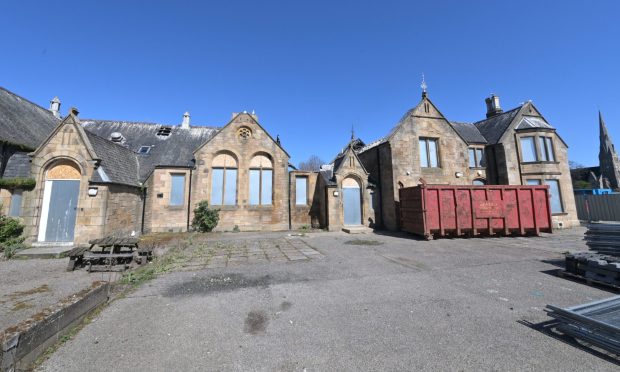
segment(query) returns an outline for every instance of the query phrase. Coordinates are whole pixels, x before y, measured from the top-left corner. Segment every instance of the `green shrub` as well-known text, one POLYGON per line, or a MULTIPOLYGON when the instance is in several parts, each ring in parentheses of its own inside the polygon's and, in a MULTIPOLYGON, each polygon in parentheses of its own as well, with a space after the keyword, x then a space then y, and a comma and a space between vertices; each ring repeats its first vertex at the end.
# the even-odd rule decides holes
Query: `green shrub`
POLYGON ((236 225, 234 226, 232 231, 235 232, 240 232, 240 229, 238 225, 236 225))
POLYGON ((217 225, 219 221, 219 210, 217 209, 209 208, 207 201, 201 201, 195 209, 194 212, 194 217, 192 223, 192 227, 197 230, 201 232, 209 232, 213 230, 217 225))
POLYGON ((24 227, 18 219, 3 215, 0 215, 0 243, 3 243, 19 238, 23 231, 24 227))
POLYGON ((21 235, 23 231, 24 227, 18 219, 10 217, 4 215, 0 215, 0 250, 3 254, 5 258, 10 258, 14 255, 16 251, 22 248, 24 239, 21 235))

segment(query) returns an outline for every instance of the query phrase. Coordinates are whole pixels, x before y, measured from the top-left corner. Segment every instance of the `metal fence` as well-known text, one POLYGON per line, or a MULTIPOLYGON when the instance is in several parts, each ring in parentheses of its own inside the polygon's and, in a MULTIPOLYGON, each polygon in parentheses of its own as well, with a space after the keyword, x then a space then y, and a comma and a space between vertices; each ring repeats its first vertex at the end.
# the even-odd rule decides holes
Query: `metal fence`
POLYGON ((578 217, 580 220, 593 221, 620 221, 620 194, 608 194, 604 195, 575 195, 575 199, 578 217))

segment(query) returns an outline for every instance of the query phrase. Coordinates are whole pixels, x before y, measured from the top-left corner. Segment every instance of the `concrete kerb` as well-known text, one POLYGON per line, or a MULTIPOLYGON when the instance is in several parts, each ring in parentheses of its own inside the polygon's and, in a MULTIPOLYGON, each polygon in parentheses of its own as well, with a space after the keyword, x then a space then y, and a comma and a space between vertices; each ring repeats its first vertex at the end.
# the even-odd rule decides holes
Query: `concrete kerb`
POLYGON ((102 304, 108 301, 109 283, 105 282, 95 282, 91 287, 75 294, 46 309, 24 321, 3 331, 0 335, 1 344, 0 359, 0 371, 14 371, 26 369, 50 346, 56 342, 74 326, 84 319, 88 314, 102 304))

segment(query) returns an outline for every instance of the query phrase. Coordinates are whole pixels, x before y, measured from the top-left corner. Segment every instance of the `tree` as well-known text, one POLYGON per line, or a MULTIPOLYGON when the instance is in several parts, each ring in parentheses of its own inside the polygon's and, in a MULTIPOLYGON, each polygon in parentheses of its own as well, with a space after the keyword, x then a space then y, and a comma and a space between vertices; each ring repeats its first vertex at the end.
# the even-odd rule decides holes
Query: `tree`
POLYGON ((325 163, 321 158, 316 155, 311 155, 308 159, 308 160, 300 162, 299 165, 298 169, 300 170, 309 171, 319 171, 321 165, 325 164, 325 163))
POLYGON ((569 168, 572 169, 576 169, 585 168, 585 166, 584 165, 574 161, 570 160, 569 161, 569 168))

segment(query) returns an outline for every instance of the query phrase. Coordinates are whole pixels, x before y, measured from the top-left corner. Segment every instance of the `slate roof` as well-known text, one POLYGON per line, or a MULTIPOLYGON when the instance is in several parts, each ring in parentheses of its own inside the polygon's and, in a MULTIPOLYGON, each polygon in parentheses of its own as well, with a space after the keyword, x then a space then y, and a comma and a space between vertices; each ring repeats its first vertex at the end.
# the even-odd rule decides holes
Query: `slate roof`
POLYGON ((36 149, 58 125, 59 121, 51 112, 9 91, 4 88, 0 87, 0 142, 6 142, 24 146, 32 150, 36 149))
POLYGON ((119 121, 82 119, 81 124, 85 130, 107 140, 111 139, 111 134, 117 132, 122 134, 121 146, 137 153, 142 146, 147 146, 151 148, 148 154, 136 154, 139 164, 139 180, 143 183, 157 166, 186 167, 192 166, 193 152, 201 145, 218 132, 219 128, 211 127, 194 126, 189 128, 183 128, 179 126, 165 125, 154 123, 119 121), (162 126, 171 128, 170 134, 166 136, 156 135, 162 126))
POLYGON ((487 141, 490 144, 497 144, 500 139, 515 118, 522 106, 519 106, 513 109, 497 115, 475 123, 474 124, 482 135, 487 141))
POLYGON ((122 146, 107 140, 87 131, 85 131, 87 137, 92 146, 95 153, 101 160, 97 171, 93 173, 91 181, 102 183, 111 183, 135 186, 139 186, 140 182, 138 178, 139 170, 139 165, 137 155, 132 151, 122 146))
POLYGON ((450 124, 468 144, 485 144, 488 142, 485 138, 480 132, 476 126, 470 123, 458 122, 450 122, 450 124))
POLYGON ((30 177, 30 160, 28 155, 24 152, 16 152, 8 159, 3 178, 26 178, 30 177))

